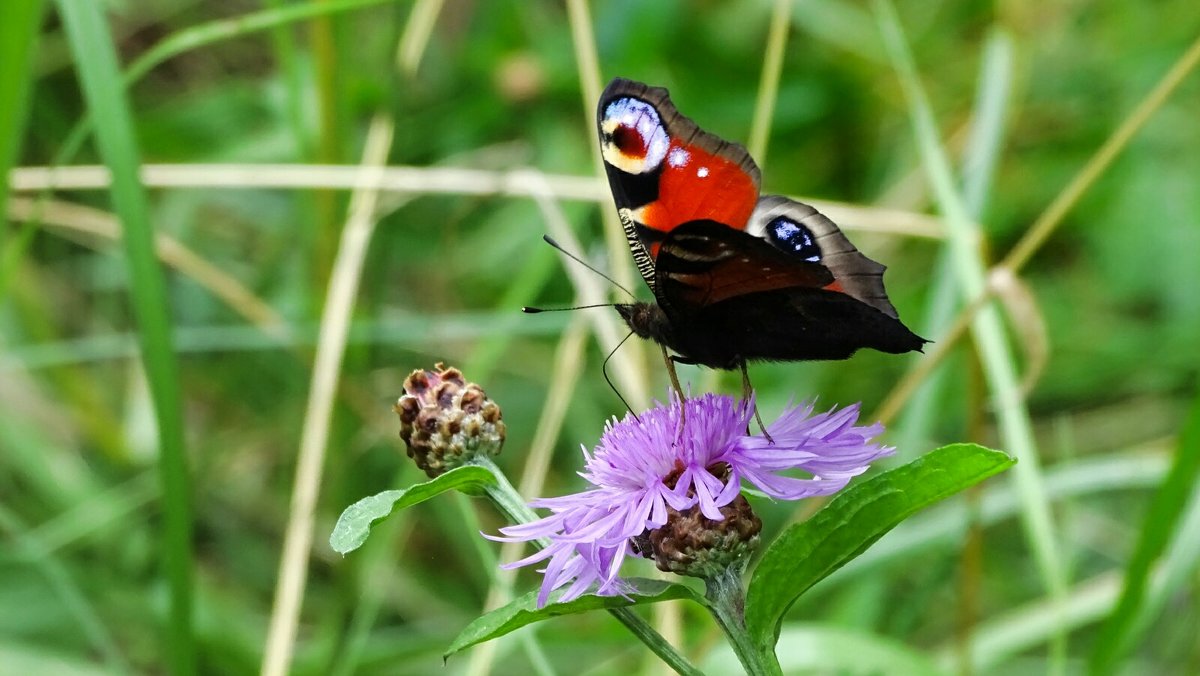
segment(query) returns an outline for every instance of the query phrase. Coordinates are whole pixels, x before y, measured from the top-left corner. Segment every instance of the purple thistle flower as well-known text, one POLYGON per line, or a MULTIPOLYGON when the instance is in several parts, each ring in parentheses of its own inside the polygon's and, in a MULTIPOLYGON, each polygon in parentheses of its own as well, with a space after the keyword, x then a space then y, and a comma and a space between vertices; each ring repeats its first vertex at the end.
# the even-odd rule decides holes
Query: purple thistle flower
POLYGON ((772 440, 745 434, 753 412, 753 398, 737 403, 732 397, 709 394, 686 400, 687 414, 681 437, 679 428, 680 402, 675 398, 668 407, 660 404, 640 416, 610 421, 594 453, 583 450, 587 468, 581 474, 592 488, 572 495, 534 500, 529 505, 550 509, 552 514, 534 522, 502 528, 502 541, 526 541, 548 537, 550 546, 504 567, 511 568, 547 561, 538 601, 543 606, 553 590, 568 586, 559 601, 573 600, 597 584, 597 595, 623 594, 630 588, 616 576, 630 546, 630 539, 666 524, 668 506, 679 512, 696 506, 706 518, 722 521, 720 509, 735 500, 744 486, 752 486, 774 499, 791 500, 834 493, 868 468, 869 463, 894 451, 869 441, 883 432, 883 425, 856 426, 860 405, 813 415, 813 403, 788 408, 767 430, 772 440), (797 468, 812 475, 810 479, 787 476, 780 473, 797 468))

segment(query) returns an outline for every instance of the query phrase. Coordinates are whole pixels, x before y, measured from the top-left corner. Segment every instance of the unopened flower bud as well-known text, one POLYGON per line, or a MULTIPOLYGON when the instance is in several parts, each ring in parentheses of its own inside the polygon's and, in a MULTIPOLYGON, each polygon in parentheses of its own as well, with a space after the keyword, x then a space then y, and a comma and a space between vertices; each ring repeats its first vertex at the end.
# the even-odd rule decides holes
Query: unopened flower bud
POLYGON ((659 571, 710 579, 735 566, 743 566, 757 547, 762 524, 743 496, 739 495, 730 503, 720 508, 724 520, 716 521, 705 517, 697 505, 679 512, 668 506, 666 524, 633 539, 633 549, 643 556, 654 560, 659 571))
POLYGON ((505 429, 499 405, 489 399, 481 387, 466 380, 458 369, 437 363, 436 371, 414 370, 404 382, 405 393, 394 406, 401 420, 400 435, 407 445, 407 453, 431 478, 464 464, 473 457, 499 454, 504 441, 505 429))

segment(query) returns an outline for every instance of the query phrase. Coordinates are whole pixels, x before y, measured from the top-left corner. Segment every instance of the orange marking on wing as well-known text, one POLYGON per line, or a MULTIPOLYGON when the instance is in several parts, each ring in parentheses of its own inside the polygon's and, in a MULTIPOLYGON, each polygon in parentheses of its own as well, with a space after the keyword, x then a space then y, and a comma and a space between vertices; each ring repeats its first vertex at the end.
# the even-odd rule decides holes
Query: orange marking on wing
POLYGON ((642 222, 649 227, 666 232, 683 223, 699 219, 709 219, 743 231, 758 199, 758 190, 754 180, 736 163, 693 146, 684 146, 672 139, 660 179, 658 199, 644 207, 642 211, 642 222))
POLYGON ((835 281, 823 287, 824 289, 837 292, 846 293, 840 282, 836 280, 835 281))

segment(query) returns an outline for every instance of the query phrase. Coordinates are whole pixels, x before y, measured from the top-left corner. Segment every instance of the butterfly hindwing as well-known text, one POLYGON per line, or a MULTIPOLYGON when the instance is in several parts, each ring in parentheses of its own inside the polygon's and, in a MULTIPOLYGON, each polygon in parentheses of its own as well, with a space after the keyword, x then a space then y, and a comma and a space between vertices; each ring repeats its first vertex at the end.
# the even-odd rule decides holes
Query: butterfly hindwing
POLYGON ((760 199, 750 219, 747 232, 804 261, 818 263, 829 269, 834 279, 828 290, 840 291, 868 305, 893 318, 898 316, 884 289, 882 277, 886 267, 862 254, 853 246, 834 222, 809 205, 776 195, 767 195, 760 199))
POLYGON ((897 354, 918 349, 925 343, 900 322, 881 285, 884 267, 856 250, 834 223, 809 205, 770 195, 760 200, 746 232, 703 221, 682 224, 665 237, 657 258, 656 300, 672 325, 675 348, 699 362, 731 369, 739 360, 797 360, 844 359, 864 347, 897 354))

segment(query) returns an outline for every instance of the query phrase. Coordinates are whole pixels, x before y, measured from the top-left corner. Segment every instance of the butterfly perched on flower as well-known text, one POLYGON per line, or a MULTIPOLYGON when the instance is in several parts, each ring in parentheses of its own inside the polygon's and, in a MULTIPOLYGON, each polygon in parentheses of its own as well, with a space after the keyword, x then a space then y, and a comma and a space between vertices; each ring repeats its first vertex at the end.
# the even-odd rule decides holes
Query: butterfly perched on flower
POLYGON ((897 354, 921 349, 926 342, 902 324, 882 285, 883 266, 859 252, 832 221, 810 206, 781 196, 759 194, 760 171, 744 147, 703 131, 671 103, 667 90, 620 78, 612 80, 599 99, 597 124, 604 164, 623 228, 639 271, 656 300, 614 306, 633 332, 677 353, 671 360, 722 369, 745 368, 746 361, 846 360, 861 347, 897 354))

